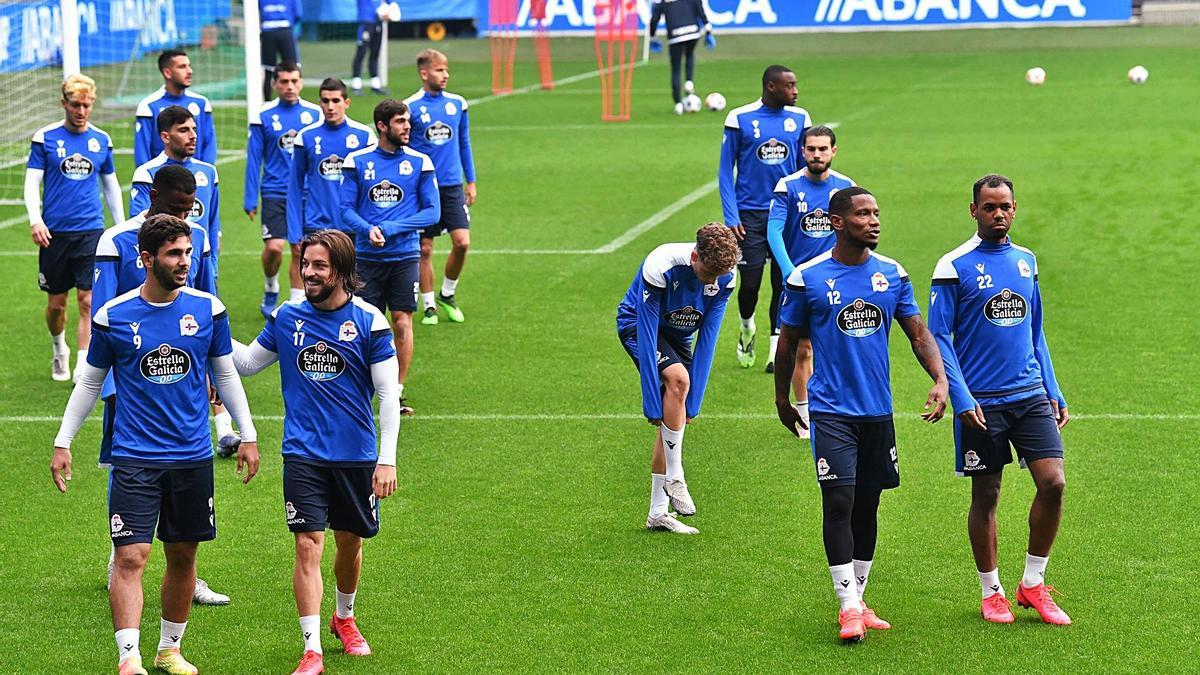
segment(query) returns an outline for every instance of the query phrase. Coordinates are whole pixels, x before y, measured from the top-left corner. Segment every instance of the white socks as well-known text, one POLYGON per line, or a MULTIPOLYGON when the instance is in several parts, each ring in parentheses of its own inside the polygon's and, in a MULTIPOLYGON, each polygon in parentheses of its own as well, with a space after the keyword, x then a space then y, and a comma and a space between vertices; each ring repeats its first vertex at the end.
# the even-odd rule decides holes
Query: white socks
POLYGON ((811 423, 809 415, 809 405, 807 400, 795 402, 794 406, 801 418, 804 420, 805 424, 811 426, 811 423))
POLYGON ((270 276, 265 276, 264 291, 268 293, 278 293, 280 289, 278 279, 278 274, 270 276))
POLYGON ((69 348, 65 339, 65 331, 56 335, 52 334, 51 335, 54 353, 57 354, 69 353, 69 348))
POLYGON ((981 585, 982 597, 984 599, 996 594, 1004 596, 1004 590, 1000 582, 998 568, 988 572, 978 572, 981 585))
POLYGON ((769 350, 768 361, 773 362, 775 357, 777 345, 779 340, 779 334, 773 331, 769 338, 769 350))
POLYGON ((319 654, 323 653, 320 641, 320 619, 319 615, 311 615, 299 617, 300 626, 304 642, 304 647, 305 651, 314 651, 319 654))
POLYGON ((858 598, 861 600, 864 594, 873 560, 868 560, 864 561, 855 559, 852 562, 858 598))
POLYGON ((455 294, 458 281, 457 279, 451 279, 447 277, 442 280, 441 295, 445 297, 449 297, 455 294))
POLYGON ((1048 563, 1048 557, 1039 557, 1027 553, 1022 583, 1027 588, 1032 588, 1044 583, 1044 576, 1046 567, 1048 563))
POLYGON ((370 87, 373 89, 377 89, 382 88, 382 84, 381 79, 377 76, 370 78, 370 87))
POLYGON ((233 429, 231 416, 227 411, 214 415, 214 424, 218 440, 223 437, 232 433, 233 429))
POLYGON ((339 619, 346 619, 354 616, 353 610, 356 592, 348 593, 341 592, 340 589, 335 589, 336 595, 336 606, 337 604, 336 614, 339 619))
POLYGON ((303 300, 307 297, 303 288, 297 288, 291 287, 289 293, 289 301, 292 302, 303 300))
POLYGON ((158 650, 169 649, 179 649, 186 628, 187 622, 175 623, 167 620, 164 618, 160 620, 160 640, 158 646, 158 650))
POLYGON ((662 515, 668 512, 669 499, 664 489, 666 478, 665 474, 652 474, 652 486, 649 516, 653 517, 662 515))
POLYGON ((854 577, 854 566, 852 562, 839 565, 830 566, 830 570, 836 595, 839 601, 841 611, 852 609, 861 609, 861 606, 854 577))
POLYGON ((753 315, 748 318, 744 318, 740 319, 741 323, 741 327, 744 332, 753 333, 756 331, 756 328, 753 315))
POLYGON ((351 83, 351 89, 362 89, 362 81, 361 77, 353 77, 351 83))
POLYGON ((115 641, 118 649, 119 663, 123 663, 130 658, 140 658, 140 650, 139 646, 140 636, 140 630, 137 628, 118 629, 115 633, 115 641))
POLYGON ((397 394, 399 398, 403 398, 404 396, 404 390, 405 386, 404 383, 399 383, 398 386, 398 394, 397 394))
POLYGON ((684 473, 682 465, 682 441, 684 433, 683 429, 675 431, 663 424, 659 426, 666 462, 666 472, 665 476, 667 480, 684 480, 684 473))
POLYGON ((435 295, 431 290, 430 292, 424 292, 420 293, 423 309, 436 308, 435 295))

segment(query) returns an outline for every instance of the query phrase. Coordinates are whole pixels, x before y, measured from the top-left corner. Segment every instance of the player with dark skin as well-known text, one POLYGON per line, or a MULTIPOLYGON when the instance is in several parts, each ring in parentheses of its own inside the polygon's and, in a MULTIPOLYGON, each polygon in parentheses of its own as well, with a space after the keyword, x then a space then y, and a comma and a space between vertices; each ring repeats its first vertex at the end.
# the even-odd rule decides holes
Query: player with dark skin
MULTIPOLYGON (((795 105, 798 97, 797 79, 795 73, 785 69, 768 81, 763 88, 761 99, 764 106, 775 109, 795 105)), ((731 228, 738 240, 743 240, 745 236, 745 227, 739 222, 735 227, 731 228)))

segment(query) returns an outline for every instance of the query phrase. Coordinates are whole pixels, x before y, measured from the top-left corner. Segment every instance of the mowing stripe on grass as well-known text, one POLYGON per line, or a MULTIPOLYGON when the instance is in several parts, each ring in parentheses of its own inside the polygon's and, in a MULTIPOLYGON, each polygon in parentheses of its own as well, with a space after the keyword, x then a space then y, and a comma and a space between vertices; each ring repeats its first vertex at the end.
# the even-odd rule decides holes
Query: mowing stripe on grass
MULTIPOLYGON (((526 414, 494 413, 465 414, 434 414, 416 416, 414 420, 489 422, 494 421, 520 421, 543 422, 578 421, 641 421, 645 419, 642 415, 631 413, 532 413, 526 414)), ((1096 413, 1072 415, 1070 421, 1200 421, 1200 414, 1187 413, 1173 414, 1133 413, 1096 413)), ((715 413, 703 415, 704 419, 729 420, 775 420, 777 415, 762 413, 715 413)), ((61 416, 0 416, 0 423, 42 423, 61 422, 61 416)), ((894 419, 906 421, 920 421, 920 415, 913 413, 894 413, 894 419)), ((253 415, 255 421, 281 421, 285 418, 280 415, 253 415)), ((86 418, 87 423, 101 421, 101 416, 95 415, 86 418)))
MULTIPOLYGON (((514 96, 542 90, 541 83, 523 86, 508 92, 489 95, 474 99, 468 99, 468 105, 477 105, 514 96)), ((566 77, 552 81, 555 87, 597 77, 606 71, 611 73, 612 69, 598 69, 566 77)), ((648 62, 637 62, 632 68, 639 68, 648 62)))

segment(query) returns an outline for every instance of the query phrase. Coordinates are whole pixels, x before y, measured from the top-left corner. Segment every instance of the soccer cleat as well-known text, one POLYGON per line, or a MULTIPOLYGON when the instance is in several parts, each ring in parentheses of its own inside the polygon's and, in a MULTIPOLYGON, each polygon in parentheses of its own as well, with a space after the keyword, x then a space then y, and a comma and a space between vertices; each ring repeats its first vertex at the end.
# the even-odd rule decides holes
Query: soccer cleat
POLYGON ((370 648, 358 629, 353 616, 343 619, 338 618, 335 613, 331 619, 330 630, 332 634, 340 640, 347 655, 354 656, 366 656, 371 654, 370 648))
POLYGON ((204 580, 197 577, 193 597, 193 603, 198 605, 219 606, 227 605, 231 602, 229 596, 213 591, 204 580))
POLYGON ((755 331, 752 329, 747 331, 744 327, 739 330, 739 337, 737 345, 737 357, 739 365, 743 368, 749 368, 753 366, 755 362, 755 331))
POLYGON ((646 529, 653 531, 664 531, 679 534, 699 534, 699 530, 684 524, 675 518, 675 514, 669 513, 665 513, 657 516, 649 515, 646 522, 646 529))
POLYGON ((461 310, 457 305, 454 295, 446 296, 439 292, 437 299, 437 303, 447 315, 448 321, 456 323, 464 323, 465 317, 461 310))
POLYGON ((119 664, 118 675, 149 675, 142 664, 141 658, 136 656, 127 659, 119 664))
POLYGON ((695 93, 695 87, 693 81, 687 80, 684 84, 684 90, 686 94, 690 95, 695 93))
POLYGON ((1022 581, 1018 586, 1016 598, 1018 605, 1025 608, 1034 608, 1039 614, 1044 622, 1053 625, 1071 625, 1071 620, 1067 614, 1057 606, 1050 594, 1057 592, 1054 588, 1043 583, 1031 588, 1025 587, 1022 581))
POLYGON ((269 318, 274 310, 278 300, 279 292, 264 292, 261 308, 261 312, 264 318, 269 318))
POLYGON ((414 409, 406 404, 406 400, 403 396, 399 398, 400 410, 400 414, 403 416, 412 416, 414 413, 414 409))
POLYGON ((157 652, 154 662, 155 669, 163 671, 171 675, 197 675, 198 671, 197 667, 190 663, 182 657, 179 649, 175 648, 161 649, 157 652))
POLYGON ((1011 603, 1005 596, 1000 593, 995 593, 981 601, 981 615, 987 622, 1006 624, 1013 623, 1015 619, 1011 609, 1011 603))
POLYGON ((323 661, 323 655, 315 650, 306 650, 296 669, 293 671, 292 675, 315 675, 324 672, 323 661))
POLYGON ((218 441, 217 456, 223 458, 228 458, 233 456, 239 448, 242 440, 239 432, 235 431, 231 432, 221 437, 218 441))
POLYGON ((69 352, 56 353, 52 356, 52 371, 51 375, 53 381, 67 381, 71 379, 71 372, 69 364, 70 356, 69 352))
POLYGON ((839 612, 838 619, 840 627, 839 634, 840 639, 846 642, 860 642, 865 636, 865 629, 862 612, 858 609, 847 609, 839 612))
POLYGON ((874 630, 887 630, 891 628, 891 624, 881 618, 871 609, 863 603, 863 608, 861 614, 864 628, 874 630))
POLYGON ((439 322, 439 318, 435 307, 425 307, 421 321, 422 325, 437 325, 439 322))
POLYGON ((674 104, 674 114, 678 116, 683 115, 684 111, 682 102, 678 102, 674 104))
POLYGON ((765 372, 768 374, 773 374, 775 371, 773 360, 768 361, 765 367, 765 372))
POLYGON ((688 490, 686 483, 682 480, 667 480, 664 484, 664 490, 669 497, 670 505, 677 512, 679 516, 693 516, 696 512, 696 508, 693 500, 688 490))

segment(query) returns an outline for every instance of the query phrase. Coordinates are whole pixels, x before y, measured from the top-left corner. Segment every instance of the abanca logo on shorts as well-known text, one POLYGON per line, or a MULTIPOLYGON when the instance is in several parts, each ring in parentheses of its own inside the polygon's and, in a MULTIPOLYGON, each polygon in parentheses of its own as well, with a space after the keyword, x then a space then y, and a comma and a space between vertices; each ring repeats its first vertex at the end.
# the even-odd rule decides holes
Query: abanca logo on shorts
POLYGON ((838 314, 836 319, 838 327, 843 333, 852 337, 866 337, 878 331, 883 325, 883 312, 878 306, 860 299, 855 299, 852 303, 844 307, 838 314))
POLYGON ((133 536, 133 532, 125 529, 123 521, 119 514, 115 514, 111 517, 110 524, 111 536, 115 538, 133 536))
POLYGON ((164 385, 176 383, 183 379, 190 371, 191 359, 187 352, 174 347, 164 342, 156 349, 149 352, 142 357, 139 364, 139 369, 144 378, 152 383, 164 385))
POLYGON ((1009 327, 1017 325, 1023 322, 1028 313, 1028 304, 1023 297, 1007 288, 998 293, 984 303, 984 314, 988 321, 998 326, 1009 327))
POLYGON ((816 466, 818 474, 818 481, 834 480, 838 478, 837 474, 831 473, 831 468, 826 459, 822 457, 817 459, 816 466))
POLYGON ((980 458, 977 452, 973 450, 969 450, 964 453, 964 471, 968 471, 985 469, 986 465, 981 464, 980 458))
POLYGON ((318 382, 330 381, 341 375, 346 370, 346 362, 342 355, 324 341, 320 341, 315 344, 301 350, 297 355, 297 367, 304 376, 313 381, 318 382))

